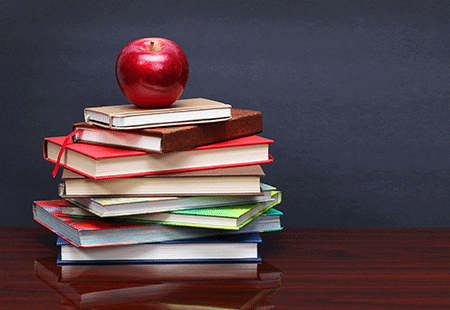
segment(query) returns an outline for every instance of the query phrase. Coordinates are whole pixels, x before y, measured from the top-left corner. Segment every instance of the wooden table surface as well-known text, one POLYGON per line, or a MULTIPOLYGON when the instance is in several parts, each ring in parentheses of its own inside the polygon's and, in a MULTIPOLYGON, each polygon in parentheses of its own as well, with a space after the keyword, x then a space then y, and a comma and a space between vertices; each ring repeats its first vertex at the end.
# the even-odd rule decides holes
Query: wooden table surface
MULTIPOLYGON (((259 247, 263 261, 281 271, 281 286, 272 292, 259 307, 247 305, 241 309, 446 309, 450 309, 450 229, 285 229, 281 231, 262 234, 263 242, 259 247)), ((89 307, 94 304, 78 304, 70 301, 36 272, 36 263, 42 260, 55 264, 58 250, 55 244, 56 237, 45 228, 14 228, 2 227, 0 231, 0 309, 73 309, 89 307)), ((205 286, 186 290, 185 295, 200 301, 225 299, 220 294, 238 299, 249 294, 244 292, 249 288, 237 285, 230 295, 225 295, 231 291, 222 287, 210 279, 205 286)), ((94 306, 99 309, 181 309, 160 304, 155 296, 148 302, 141 298, 136 298, 134 303, 120 299, 110 302, 116 297, 112 296, 104 301, 107 307, 94 306)), ((121 283, 117 279, 109 281, 104 279, 91 283, 76 283, 79 289, 86 291, 94 286, 115 290, 121 283)), ((68 288, 72 284, 64 282, 63 287, 68 288)), ((219 309, 221 308, 190 308, 188 309, 219 309)))

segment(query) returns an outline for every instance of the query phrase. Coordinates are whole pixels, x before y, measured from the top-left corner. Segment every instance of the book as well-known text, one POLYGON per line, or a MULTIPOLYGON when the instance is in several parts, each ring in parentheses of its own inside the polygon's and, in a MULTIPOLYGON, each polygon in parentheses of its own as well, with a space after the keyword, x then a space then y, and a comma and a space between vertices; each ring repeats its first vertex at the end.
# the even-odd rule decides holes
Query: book
MULTIPOLYGON (((134 215, 115 217, 115 220, 138 222, 183 226, 222 229, 238 230, 263 213, 277 205, 281 202, 281 191, 272 191, 270 200, 263 202, 256 203, 216 207, 179 210, 167 212, 162 212, 140 215, 134 215)), ((65 214, 70 213, 74 217, 96 217, 91 213, 78 207, 78 212, 71 208, 65 214)))
POLYGON ((181 99, 176 101, 170 106, 166 108, 150 109, 141 109, 131 104, 106 106, 85 108, 84 113, 84 117, 86 123, 109 128, 122 129, 130 129, 169 126, 222 121, 231 118, 231 105, 203 98, 193 98, 191 99, 181 99))
POLYGON ((174 240, 155 243, 146 243, 130 245, 82 248, 74 246, 59 236, 57 244, 60 248, 60 255, 57 262, 61 264, 92 263, 98 263, 102 264, 109 263, 148 263, 163 262, 168 263, 172 262, 177 263, 210 262, 256 262, 261 261, 258 251, 258 244, 262 241, 258 233, 252 233, 248 234, 241 234, 206 237, 194 239, 174 240))
POLYGON ((136 130, 113 130, 85 123, 77 123, 72 126, 72 131, 80 131, 72 137, 75 142, 91 143, 95 144, 132 149, 141 150, 149 152, 165 153, 182 150, 252 135, 261 133, 263 129, 262 122, 262 113, 258 111, 245 110, 239 109, 232 109, 230 119, 221 122, 205 123, 192 125, 161 127, 136 130))
POLYGON ((208 284, 212 281, 220 285, 229 286, 255 288, 265 288, 276 287, 281 277, 281 270, 265 261, 257 262, 239 262, 214 264, 208 263, 169 263, 145 264, 57 264, 57 257, 45 257, 34 260, 35 270, 41 270, 53 274, 55 281, 60 282, 94 283, 105 282, 113 283, 118 282, 152 281, 159 282, 191 282, 208 284))
POLYGON ((69 141, 66 146, 67 137, 49 137, 44 139, 44 158, 56 164, 56 168, 60 165, 64 167, 93 179, 118 178, 185 171, 261 164, 268 163, 273 160, 269 153, 269 146, 274 141, 255 135, 244 137, 181 151, 162 154, 89 144, 69 141))
MULTIPOLYGON (((260 186, 261 190, 261 194, 255 195, 214 196, 199 196, 181 197, 177 196, 151 197, 79 197, 65 198, 76 206, 64 208, 63 213, 71 215, 84 215, 88 212, 100 217, 111 217, 141 214, 198 208, 208 208, 222 206, 230 206, 240 204, 255 203, 267 201, 272 199, 273 192, 277 188, 261 182, 260 186)), ((64 199, 64 188, 62 185, 60 193, 64 199)))
POLYGON ((219 235, 223 234, 261 232, 281 230, 280 213, 269 213, 273 208, 255 219, 237 231, 164 225, 145 223, 137 223, 113 221, 102 219, 84 219, 80 218, 76 219, 62 213, 62 209, 71 205, 69 201, 62 199, 58 200, 51 200, 37 201, 33 202, 33 219, 56 234, 76 246, 83 247, 107 246, 159 242, 171 240, 191 239, 219 235), (268 216, 263 216, 268 212, 268 216))
POLYGON ((60 196, 64 198, 75 197, 109 197, 113 196, 120 197, 159 196, 203 196, 210 195, 214 196, 219 195, 256 195, 261 194, 260 179, 265 175, 260 165, 234 167, 181 172, 166 174, 150 175, 139 177, 104 179, 92 179, 65 169, 62 175, 63 182, 60 186, 59 190, 60 196))

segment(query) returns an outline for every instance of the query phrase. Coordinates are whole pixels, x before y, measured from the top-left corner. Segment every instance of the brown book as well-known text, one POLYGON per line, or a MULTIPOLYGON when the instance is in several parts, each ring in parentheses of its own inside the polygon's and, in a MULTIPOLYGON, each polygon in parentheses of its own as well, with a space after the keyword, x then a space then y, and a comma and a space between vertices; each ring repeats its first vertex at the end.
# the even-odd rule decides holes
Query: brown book
POLYGON ((134 130, 117 130, 102 128, 97 126, 84 123, 73 124, 72 131, 82 130, 74 136, 74 141, 133 149, 149 152, 165 153, 182 150, 247 136, 262 132, 262 113, 258 111, 236 109, 232 109, 232 117, 225 121, 192 125, 153 128, 134 130))
POLYGON ((188 171, 166 174, 149 175, 140 177, 105 179, 95 180, 64 168, 62 176, 64 183, 60 184, 59 193, 62 198, 79 197, 147 197, 170 196, 207 196, 262 195, 260 184, 260 178, 265 175, 260 165, 251 165, 249 166, 233 167, 192 171, 188 171))

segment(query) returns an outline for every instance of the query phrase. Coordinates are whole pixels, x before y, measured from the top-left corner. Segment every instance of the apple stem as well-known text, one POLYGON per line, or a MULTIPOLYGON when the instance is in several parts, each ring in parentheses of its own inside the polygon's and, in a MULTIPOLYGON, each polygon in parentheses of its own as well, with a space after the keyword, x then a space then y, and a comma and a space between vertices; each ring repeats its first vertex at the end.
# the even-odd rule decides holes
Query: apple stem
POLYGON ((153 40, 152 42, 151 40, 151 51, 155 51, 154 44, 153 40))

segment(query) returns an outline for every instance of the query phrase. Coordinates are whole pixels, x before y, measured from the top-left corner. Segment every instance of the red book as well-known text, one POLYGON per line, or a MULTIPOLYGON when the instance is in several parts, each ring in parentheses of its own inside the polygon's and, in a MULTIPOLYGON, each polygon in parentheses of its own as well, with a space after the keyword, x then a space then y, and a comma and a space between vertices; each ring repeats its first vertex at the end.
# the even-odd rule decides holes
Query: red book
POLYGON ((212 144, 182 151, 163 154, 148 153, 143 151, 125 149, 68 141, 67 137, 50 137, 44 139, 44 159, 56 163, 68 169, 79 173, 93 179, 102 179, 140 176, 154 174, 221 168, 269 163, 273 160, 269 153, 269 146, 274 141, 255 135, 212 144), (68 142, 62 154, 58 162, 60 151, 66 140, 68 142))

